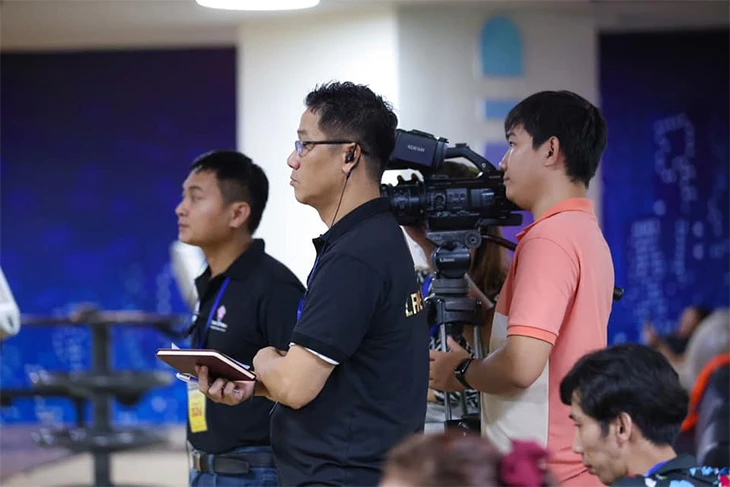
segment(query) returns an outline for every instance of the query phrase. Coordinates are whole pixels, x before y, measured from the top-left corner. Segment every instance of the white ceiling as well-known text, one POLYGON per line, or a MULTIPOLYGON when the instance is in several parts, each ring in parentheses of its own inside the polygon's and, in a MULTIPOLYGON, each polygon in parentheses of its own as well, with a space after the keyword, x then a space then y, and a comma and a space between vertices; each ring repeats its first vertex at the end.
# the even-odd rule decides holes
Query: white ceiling
POLYGON ((726 26, 730 24, 730 3, 726 0, 536 0, 532 1, 518 0, 322 0, 318 7, 304 11, 273 13, 220 11, 201 7, 192 0, 0 0, 0 48, 5 51, 127 47, 144 46, 234 44, 238 25, 242 20, 296 15, 300 16, 319 15, 328 11, 358 10, 390 5, 405 6, 426 4, 483 6, 494 5, 510 9, 563 10, 595 14, 604 28, 612 30, 706 26, 726 26))

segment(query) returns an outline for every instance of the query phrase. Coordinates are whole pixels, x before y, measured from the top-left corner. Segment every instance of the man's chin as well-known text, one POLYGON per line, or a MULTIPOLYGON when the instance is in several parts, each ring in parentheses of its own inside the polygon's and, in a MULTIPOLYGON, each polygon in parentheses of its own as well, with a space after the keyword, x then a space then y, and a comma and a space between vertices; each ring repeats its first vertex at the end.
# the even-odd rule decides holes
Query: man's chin
POLYGON ((192 239, 187 232, 178 232, 178 241, 179 241, 185 244, 196 246, 198 246, 198 244, 193 237, 192 239))
POLYGON ((620 479, 622 477, 616 478, 608 478, 604 475, 600 475, 594 470, 596 469, 590 469, 589 473, 599 479, 600 482, 604 485, 609 486, 620 479))
POLYGON ((514 192, 509 188, 505 187, 505 195, 508 200, 513 203, 516 204, 514 200, 514 192))
POLYGON ((515 205, 521 210, 525 210, 524 209, 516 199, 514 192, 515 191, 511 191, 508 189, 505 190, 505 195, 506 199, 515 205))
POLYGON ((294 192, 294 196, 298 203, 308 205, 309 203, 309 198, 304 194, 300 191, 299 191, 295 188, 294 192))

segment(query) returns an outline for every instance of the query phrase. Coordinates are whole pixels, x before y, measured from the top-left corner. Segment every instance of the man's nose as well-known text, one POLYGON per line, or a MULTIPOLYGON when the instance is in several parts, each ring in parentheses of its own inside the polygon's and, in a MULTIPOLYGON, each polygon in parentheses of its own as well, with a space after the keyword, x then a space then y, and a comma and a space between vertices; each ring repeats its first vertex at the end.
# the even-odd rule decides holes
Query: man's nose
POLYGON ((298 156, 296 153, 296 151, 292 151, 287 159, 287 165, 291 168, 297 170, 300 165, 298 156))
POLYGON ((184 201, 182 201, 176 206, 175 210, 175 214, 179 217, 183 215, 184 211, 184 201))
POLYGON ((578 433, 576 431, 576 434, 574 435, 572 447, 572 451, 577 454, 582 454, 583 450, 578 433))
POLYGON ((507 156, 508 152, 506 152, 503 156, 498 165, 498 168, 503 171, 507 170, 506 169, 507 161, 507 156))

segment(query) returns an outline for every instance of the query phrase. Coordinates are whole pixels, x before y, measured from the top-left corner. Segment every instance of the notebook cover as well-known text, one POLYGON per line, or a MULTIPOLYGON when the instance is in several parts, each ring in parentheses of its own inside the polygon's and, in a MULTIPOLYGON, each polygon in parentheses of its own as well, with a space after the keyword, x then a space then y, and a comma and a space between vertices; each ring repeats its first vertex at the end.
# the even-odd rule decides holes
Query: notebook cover
POLYGON ((183 374, 187 374, 197 378, 196 365, 203 365, 208 367, 209 380, 212 381, 218 378, 221 378, 232 381, 248 381, 255 380, 256 377, 254 372, 247 370, 245 366, 232 359, 226 355, 214 350, 178 349, 159 349, 156 355, 159 359, 171 366, 179 372, 183 374))

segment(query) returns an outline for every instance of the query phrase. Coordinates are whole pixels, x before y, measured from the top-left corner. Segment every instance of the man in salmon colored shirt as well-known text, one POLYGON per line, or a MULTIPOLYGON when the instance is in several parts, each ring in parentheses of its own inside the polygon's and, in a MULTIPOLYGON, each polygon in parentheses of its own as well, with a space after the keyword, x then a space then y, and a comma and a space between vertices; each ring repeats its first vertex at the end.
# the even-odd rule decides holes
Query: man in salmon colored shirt
POLYGON ((508 199, 533 215, 535 221, 520 232, 511 268, 497 302, 486 358, 473 360, 451 340, 451 352, 431 351, 430 388, 443 391, 458 391, 472 387, 482 393, 481 415, 482 433, 501 449, 509 450, 512 440, 535 440, 549 450, 548 467, 561 485, 586 487, 601 484, 588 471, 577 454, 571 451, 573 431, 568 408, 560 401, 559 382, 582 355, 607 346, 607 326, 613 299, 614 272, 611 254, 597 221, 592 203, 586 196, 588 185, 595 174, 606 145, 606 123, 598 109, 579 95, 565 91, 545 91, 530 96, 513 108, 505 120, 505 133, 510 148, 500 163, 508 199))

